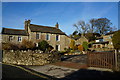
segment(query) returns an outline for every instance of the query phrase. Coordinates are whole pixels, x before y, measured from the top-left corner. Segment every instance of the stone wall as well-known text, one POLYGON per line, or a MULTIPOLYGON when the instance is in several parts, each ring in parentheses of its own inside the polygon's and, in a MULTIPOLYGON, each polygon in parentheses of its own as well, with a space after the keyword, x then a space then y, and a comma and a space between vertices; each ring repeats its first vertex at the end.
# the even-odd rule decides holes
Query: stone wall
POLYGON ((59 54, 55 54, 54 52, 54 54, 40 53, 36 51, 37 52, 33 51, 3 51, 3 62, 6 63, 10 64, 25 65, 43 65, 51 63, 58 61, 60 61, 60 55, 59 54))

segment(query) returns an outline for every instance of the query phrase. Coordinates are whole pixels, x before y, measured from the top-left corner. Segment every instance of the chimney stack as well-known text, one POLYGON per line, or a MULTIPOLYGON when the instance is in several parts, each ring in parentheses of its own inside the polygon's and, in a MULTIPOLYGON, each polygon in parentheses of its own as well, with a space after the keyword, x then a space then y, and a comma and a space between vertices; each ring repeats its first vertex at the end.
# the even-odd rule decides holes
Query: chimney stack
POLYGON ((58 21, 55 26, 56 28, 60 28, 59 27, 58 21))
POLYGON ((28 30, 28 28, 30 24, 31 20, 25 20, 24 24, 26 25, 24 27, 27 32, 28 30))

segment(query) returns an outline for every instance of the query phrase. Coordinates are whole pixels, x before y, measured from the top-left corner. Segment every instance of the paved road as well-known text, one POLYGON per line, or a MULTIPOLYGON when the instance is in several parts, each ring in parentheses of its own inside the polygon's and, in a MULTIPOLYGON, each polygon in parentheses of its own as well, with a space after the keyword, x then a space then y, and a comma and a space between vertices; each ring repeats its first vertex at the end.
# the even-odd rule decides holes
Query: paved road
POLYGON ((74 55, 76 56, 72 55, 67 56, 69 55, 65 56, 63 56, 62 59, 62 61, 67 61, 71 62, 78 63, 82 65, 83 64, 87 64, 87 55, 83 54, 85 55, 82 54, 80 55, 74 55))
POLYGON ((22 79, 31 80, 50 80, 49 76, 45 76, 38 74, 36 73, 38 72, 28 70, 21 67, 12 66, 10 65, 2 64, 2 79, 4 80, 5 79, 9 80, 7 79, 15 79, 15 80, 19 79, 24 80, 22 79))

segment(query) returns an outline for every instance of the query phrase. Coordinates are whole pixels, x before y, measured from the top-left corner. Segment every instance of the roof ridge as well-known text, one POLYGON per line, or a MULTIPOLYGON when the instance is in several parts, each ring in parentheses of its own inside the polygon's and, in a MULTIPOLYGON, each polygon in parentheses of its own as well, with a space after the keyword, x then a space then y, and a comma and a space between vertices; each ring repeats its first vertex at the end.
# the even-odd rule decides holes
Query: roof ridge
POLYGON ((3 27, 3 29, 15 30, 24 31, 26 30, 23 29, 19 29, 7 28, 3 27))
MULTIPOLYGON (((29 24, 32 25, 40 27, 44 27, 57 29, 59 28, 57 28, 49 26, 38 25, 34 24, 29 24)), ((61 29, 59 29, 59 30, 60 30, 61 29)))

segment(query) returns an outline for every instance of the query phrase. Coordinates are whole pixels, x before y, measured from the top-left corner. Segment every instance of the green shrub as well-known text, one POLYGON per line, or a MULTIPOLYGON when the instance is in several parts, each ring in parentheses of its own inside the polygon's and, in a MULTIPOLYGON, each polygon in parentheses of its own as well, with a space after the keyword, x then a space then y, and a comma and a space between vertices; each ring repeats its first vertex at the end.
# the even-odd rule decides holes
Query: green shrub
POLYGON ((47 41, 43 40, 38 43, 38 48, 44 52, 47 51, 45 52, 49 52, 54 48, 50 45, 49 44, 47 41))
POLYGON ((83 42, 82 47, 83 45, 84 50, 87 51, 88 49, 88 43, 87 42, 83 42))

